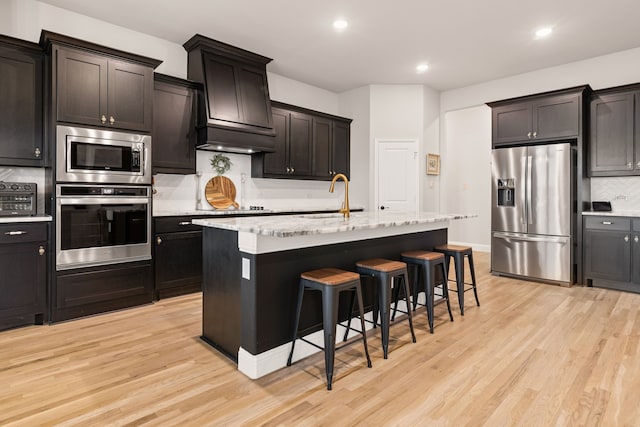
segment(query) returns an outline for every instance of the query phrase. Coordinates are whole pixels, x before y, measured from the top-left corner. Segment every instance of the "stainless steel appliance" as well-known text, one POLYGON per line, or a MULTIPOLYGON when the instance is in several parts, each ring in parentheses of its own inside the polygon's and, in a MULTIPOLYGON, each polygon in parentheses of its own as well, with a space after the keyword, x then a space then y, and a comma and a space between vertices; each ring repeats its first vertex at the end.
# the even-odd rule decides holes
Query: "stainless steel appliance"
POLYGON ((131 184, 151 184, 151 137, 147 135, 65 126, 57 126, 56 145, 56 182, 120 183, 131 184))
POLYGON ((572 207, 575 195, 572 190, 575 156, 569 143, 515 147, 494 149, 492 167, 492 237, 491 268, 493 273, 517 276, 523 276, 546 281, 568 283, 572 282, 572 249, 574 236, 572 232, 572 207))
POLYGON ((35 183, 0 182, 0 216, 35 216, 37 211, 36 209, 37 187, 35 183))
POLYGON ((61 270, 82 267, 146 260, 151 259, 151 198, 149 186, 117 186, 57 184, 56 189, 56 269, 61 270))

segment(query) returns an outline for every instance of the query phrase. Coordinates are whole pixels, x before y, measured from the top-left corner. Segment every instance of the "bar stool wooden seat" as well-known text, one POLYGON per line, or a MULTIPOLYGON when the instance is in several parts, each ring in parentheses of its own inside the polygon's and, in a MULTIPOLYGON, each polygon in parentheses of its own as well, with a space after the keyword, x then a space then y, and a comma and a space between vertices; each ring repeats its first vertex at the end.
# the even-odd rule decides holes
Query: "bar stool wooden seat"
POLYGON ((451 291, 457 292, 461 315, 464 315, 464 294, 466 291, 473 290, 477 306, 480 306, 477 291, 472 249, 471 247, 458 245, 445 244, 434 247, 434 251, 443 253, 446 257, 445 262, 447 273, 447 280, 449 271, 450 259, 452 257, 454 261, 456 289, 451 291), (472 279, 472 283, 465 283, 464 274, 464 257, 468 258, 469 267, 472 279))
MULTIPOLYGON (((408 320, 413 343, 416 342, 412 319, 412 312, 409 297, 410 293, 408 280, 407 265, 403 262, 379 258, 373 258, 356 262, 357 271, 363 275, 372 276, 376 282, 378 299, 377 309, 379 310, 381 319, 381 331, 384 359, 388 358, 389 331, 390 321, 390 311, 392 295, 392 288, 401 281, 404 287, 404 291, 407 308, 408 320)), ((376 322, 377 317, 374 311, 374 322, 376 322)))
POLYGON ((433 333, 434 327, 434 297, 436 285, 435 276, 436 267, 440 265, 442 276, 442 298, 439 302, 445 301, 451 322, 453 318, 448 295, 448 286, 446 278, 446 272, 444 255, 441 253, 418 250, 416 251, 408 251, 400 253, 402 260, 408 264, 417 267, 417 273, 413 277, 413 286, 414 310, 417 305, 418 286, 421 278, 423 287, 425 292, 426 304, 430 333, 433 333))
POLYGON ((358 304, 364 348, 368 368, 372 366, 368 350, 364 320, 363 304, 360 280, 360 274, 334 268, 323 268, 302 273, 300 277, 298 300, 293 332, 291 351, 288 358, 287 367, 291 365, 296 339, 300 339, 324 351, 325 359, 325 366, 328 390, 332 389, 333 374, 336 337, 336 328, 338 317, 339 294, 343 291, 355 291, 358 304), (322 303, 324 338, 324 347, 319 346, 298 336, 298 329, 304 293, 307 289, 320 291, 322 295, 322 303))

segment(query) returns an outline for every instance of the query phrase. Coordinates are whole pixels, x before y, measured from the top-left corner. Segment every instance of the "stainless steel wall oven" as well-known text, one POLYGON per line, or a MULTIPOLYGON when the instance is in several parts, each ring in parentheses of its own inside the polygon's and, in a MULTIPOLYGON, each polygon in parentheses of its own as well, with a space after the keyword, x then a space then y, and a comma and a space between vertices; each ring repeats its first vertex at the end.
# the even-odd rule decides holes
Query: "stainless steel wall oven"
POLYGON ((56 269, 60 270, 151 259, 151 195, 149 186, 119 186, 80 184, 57 184, 56 189, 56 269))

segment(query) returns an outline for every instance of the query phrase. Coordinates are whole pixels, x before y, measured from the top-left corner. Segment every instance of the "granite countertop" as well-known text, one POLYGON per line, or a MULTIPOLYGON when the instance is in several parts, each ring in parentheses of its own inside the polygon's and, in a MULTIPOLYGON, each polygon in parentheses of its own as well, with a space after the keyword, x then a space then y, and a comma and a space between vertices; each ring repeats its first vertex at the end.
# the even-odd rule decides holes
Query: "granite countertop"
MULTIPOLYGON (((261 215, 295 213, 324 212, 337 212, 339 208, 331 207, 311 207, 307 208, 273 208, 260 210, 242 209, 230 209, 226 210, 222 209, 216 210, 179 209, 153 209, 153 217, 172 216, 220 216, 239 215, 248 216, 261 215)), ((350 209, 354 210, 362 210, 362 207, 355 206, 350 209)))
POLYGON ((604 211, 605 212, 599 211, 583 211, 582 214, 584 216, 608 216, 631 217, 640 217, 640 211, 629 210, 612 211, 608 212, 604 211))
POLYGON ((287 237, 317 234, 335 233, 348 231, 395 227, 420 224, 426 224, 477 217, 477 214, 443 214, 428 212, 377 212, 362 212, 352 213, 350 218, 343 218, 342 214, 333 213, 329 214, 290 215, 283 216, 222 218, 212 219, 206 218, 193 220, 193 224, 260 235, 278 237, 287 237))
POLYGON ((9 223, 19 223, 42 222, 52 222, 52 217, 48 215, 38 215, 36 216, 32 216, 10 217, 0 217, 0 224, 9 223))

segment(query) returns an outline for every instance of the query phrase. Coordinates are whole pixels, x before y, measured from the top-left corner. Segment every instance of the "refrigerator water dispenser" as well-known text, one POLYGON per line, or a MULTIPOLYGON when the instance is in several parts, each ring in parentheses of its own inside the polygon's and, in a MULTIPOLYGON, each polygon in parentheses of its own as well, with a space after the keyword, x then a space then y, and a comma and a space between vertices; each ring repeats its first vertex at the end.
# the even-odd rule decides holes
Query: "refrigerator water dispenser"
POLYGON ((497 205, 504 207, 515 207, 515 179, 513 178, 501 179, 503 178, 497 178, 497 205))

